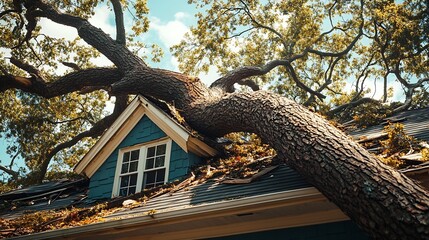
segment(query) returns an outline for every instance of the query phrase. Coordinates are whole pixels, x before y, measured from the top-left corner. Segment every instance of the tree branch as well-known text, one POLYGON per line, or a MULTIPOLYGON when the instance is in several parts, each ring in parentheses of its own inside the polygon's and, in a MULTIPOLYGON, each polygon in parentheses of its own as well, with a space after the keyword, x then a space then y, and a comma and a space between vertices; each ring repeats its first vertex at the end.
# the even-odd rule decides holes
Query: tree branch
POLYGON ((239 1, 244 5, 244 10, 249 18, 251 19, 252 23, 258 27, 265 29, 274 34, 278 37, 282 44, 285 49, 287 49, 287 44, 284 39, 283 35, 281 34, 273 28, 268 26, 266 26, 258 22, 253 16, 247 4, 242 0, 239 1))
POLYGON ((227 92, 229 92, 232 86, 236 83, 238 83, 244 79, 254 76, 258 76, 263 75, 267 73, 276 67, 281 66, 285 66, 290 73, 292 78, 295 82, 297 86, 310 93, 313 94, 322 99, 326 97, 322 94, 313 90, 300 81, 299 80, 292 66, 288 60, 273 60, 261 67, 251 66, 242 67, 235 70, 229 72, 228 74, 212 83, 210 88, 219 88, 227 92))
POLYGON ((128 95, 121 95, 117 96, 113 113, 110 115, 105 117, 96 123, 94 125, 92 128, 77 135, 71 139, 65 142, 61 143, 56 146, 49 152, 39 168, 40 172, 38 176, 38 181, 42 181, 46 173, 49 164, 51 160, 58 152, 62 150, 73 146, 77 143, 83 139, 87 137, 92 137, 94 138, 100 136, 117 118, 123 111, 126 107, 128 102, 128 95))
POLYGON ((340 57, 346 54, 352 49, 359 39, 363 34, 363 23, 362 21, 358 34, 353 40, 343 51, 339 52, 331 53, 333 52, 325 52, 317 50, 310 48, 307 49, 308 52, 311 53, 315 54, 319 56, 326 57, 340 57))
POLYGON ((4 166, 0 165, 0 170, 1 170, 10 175, 11 175, 14 180, 17 180, 19 176, 19 173, 15 171, 4 166))
POLYGON ((77 71, 81 70, 81 69, 76 63, 68 62, 61 61, 61 62, 63 65, 73 69, 77 71))
MULTIPOLYGON (((91 69, 87 69, 73 72, 63 76, 57 80, 49 83, 47 83, 42 79, 38 78, 34 73, 31 78, 7 75, 0 76, 0 92, 2 92, 13 88, 22 90, 26 92, 37 94, 43 97, 49 98, 81 90, 88 86, 98 86, 99 89, 110 85, 115 82, 119 81, 123 76, 119 70, 115 68, 95 68, 91 69)), ((31 72, 38 72, 37 69, 33 69, 22 63, 21 67, 30 71, 31 72)))
POLYGON ((33 74, 40 78, 41 78, 40 71, 31 65, 23 62, 13 57, 11 57, 10 60, 11 63, 17 67, 29 73, 29 74, 33 74))
POLYGON ((339 106, 331 110, 326 113, 328 116, 332 116, 342 111, 347 108, 350 108, 358 106, 365 103, 374 102, 378 102, 378 101, 372 98, 362 98, 355 101, 350 102, 339 106))
POLYGON ((126 41, 125 31, 123 15, 123 12, 121 4, 119 0, 111 0, 113 7, 115 15, 116 29, 116 41, 118 44, 125 45, 126 41))
POLYGON ((41 10, 38 17, 45 17, 59 24, 70 26, 76 28, 80 37, 86 42, 98 50, 117 66, 122 71, 132 70, 135 66, 147 66, 142 59, 132 53, 124 44, 120 44, 114 40, 107 34, 100 29, 95 27, 85 19, 68 14, 59 12, 59 11, 49 4, 44 2, 43 0, 35 1, 35 5, 41 10), (128 56, 125 58, 122 56, 128 56))
MULTIPOLYGON (((333 52, 325 52, 317 50, 314 49, 309 47, 304 50, 303 54, 310 53, 312 53, 322 57, 339 57, 343 56, 349 52, 350 52, 360 38, 364 33, 363 32, 364 23, 363 10, 364 2, 361 0, 360 3, 361 4, 360 11, 360 17, 361 21, 359 27, 359 31, 358 33, 352 41, 343 51, 339 52, 331 53, 333 52)), ((318 41, 320 41, 324 35, 328 34, 335 29, 340 29, 335 27, 329 31, 321 34, 317 40, 318 41)), ((331 14, 330 12, 332 7, 337 3, 335 1, 334 3, 329 10, 329 14, 331 14)))
POLYGON ((25 16, 27 20, 26 30, 27 30, 26 34, 23 39, 19 42, 17 46, 13 47, 12 49, 21 47, 24 42, 28 42, 31 39, 33 31, 34 31, 37 25, 36 15, 35 15, 33 11, 27 11, 25 14, 25 16))
POLYGON ((0 13, 0 18, 1 18, 6 15, 11 13, 15 13, 19 14, 21 12, 15 9, 9 9, 1 12, 0 13))
POLYGON ((261 89, 260 88, 258 84, 254 81, 250 79, 244 79, 242 80, 237 82, 237 84, 242 85, 244 85, 250 87, 253 91, 257 91, 261 89))
POLYGON ((310 93, 311 94, 315 95, 321 99, 325 99, 323 98, 327 97, 319 92, 317 92, 312 89, 308 87, 303 83, 300 81, 299 81, 298 77, 295 72, 294 68, 292 66, 288 61, 286 64, 287 70, 288 68, 290 75, 291 73, 292 78, 295 82, 297 85, 297 86, 306 91, 310 93))

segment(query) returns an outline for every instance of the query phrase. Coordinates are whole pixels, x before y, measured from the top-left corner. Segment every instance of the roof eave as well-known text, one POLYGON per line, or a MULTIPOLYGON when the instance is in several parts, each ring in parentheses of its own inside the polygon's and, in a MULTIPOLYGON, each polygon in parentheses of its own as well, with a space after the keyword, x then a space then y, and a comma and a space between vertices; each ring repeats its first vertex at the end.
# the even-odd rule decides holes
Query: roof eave
MULTIPOLYGON (((65 229, 56 230, 17 237, 16 239, 46 239, 69 238, 76 238, 83 236, 102 234, 106 234, 106 231, 119 232, 124 231, 129 228, 136 228, 160 222, 164 225, 168 222, 189 221, 200 219, 203 217, 218 216, 225 216, 233 214, 239 214, 245 212, 261 210, 284 206, 291 206, 316 202, 328 202, 326 198, 314 187, 300 189, 262 195, 240 199, 235 199, 187 208, 168 211, 157 213, 153 216, 143 215, 82 226, 65 229)), ((302 218, 300 225, 304 225, 321 223, 346 220, 348 219, 338 208, 332 209, 332 215, 328 216, 312 217, 308 219, 309 223, 302 222, 302 218)), ((297 223, 291 223, 292 228, 297 223)))

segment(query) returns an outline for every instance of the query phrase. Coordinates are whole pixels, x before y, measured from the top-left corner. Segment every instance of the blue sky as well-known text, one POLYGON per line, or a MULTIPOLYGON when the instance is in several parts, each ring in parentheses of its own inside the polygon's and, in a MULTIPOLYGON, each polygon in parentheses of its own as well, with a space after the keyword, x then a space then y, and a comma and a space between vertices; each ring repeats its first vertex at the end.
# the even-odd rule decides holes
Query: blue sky
MULTIPOLYGON (((150 10, 149 17, 151 21, 149 32, 142 36, 142 40, 149 44, 156 43, 163 49, 165 54, 160 63, 148 63, 154 67, 163 68, 171 70, 178 71, 177 64, 177 60, 173 58, 169 52, 169 48, 174 44, 178 43, 190 26, 196 22, 194 15, 197 12, 194 6, 187 4, 187 0, 148 0, 148 6, 150 10)), ((102 29, 113 36, 115 35, 114 17, 107 7, 103 6, 97 8, 96 15, 89 21, 94 25, 102 29)), ((75 29, 58 25, 46 19, 42 19, 41 24, 44 33, 55 36, 62 37, 69 39, 73 39, 78 35, 75 29)), ((6 149, 8 142, 4 139, 0 139, 0 160, 2 165, 8 165, 10 161, 9 157, 6 153, 6 149)), ((203 74, 198 76, 208 85, 218 77, 214 69, 207 74, 203 74)), ((105 58, 101 57, 93 60, 94 63, 100 66, 112 64, 105 58)), ((6 56, 10 55, 8 50, 4 49, 0 49, 6 56)), ((23 165, 23 160, 19 160, 15 169, 23 165)), ((67 69, 61 66, 57 71, 61 73, 67 69)))

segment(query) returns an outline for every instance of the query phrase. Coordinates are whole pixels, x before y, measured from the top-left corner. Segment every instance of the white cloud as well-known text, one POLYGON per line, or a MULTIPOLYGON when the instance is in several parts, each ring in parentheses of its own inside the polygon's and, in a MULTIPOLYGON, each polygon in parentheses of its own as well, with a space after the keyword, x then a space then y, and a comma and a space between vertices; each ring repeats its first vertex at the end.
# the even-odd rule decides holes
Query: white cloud
MULTIPOLYGON (((384 82, 380 79, 376 81, 367 81, 364 85, 364 89, 369 89, 372 91, 366 94, 365 93, 365 97, 369 97, 380 100, 383 98, 384 92, 384 82)), ((393 89, 393 95, 392 97, 387 100, 389 101, 403 101, 404 97, 404 91, 400 82, 389 76, 387 84, 388 84, 387 87, 393 89)))
POLYGON ((105 5, 98 7, 95 10, 95 15, 91 17, 88 21, 93 25, 98 28, 100 28, 105 32, 111 36, 113 38, 117 37, 116 36, 116 29, 115 25, 111 24, 110 21, 114 15, 114 13, 105 5))
POLYGON ((71 40, 75 39, 78 35, 76 29, 71 27, 59 24, 56 23, 46 18, 42 18, 40 21, 40 24, 42 28, 41 33, 54 38, 64 38, 67 40, 71 40))
MULTIPOLYGON (((42 27, 41 33, 55 38, 64 38, 67 40, 74 40, 78 35, 77 31, 75 28, 62 25, 56 23, 48 19, 42 17, 40 24, 42 27)), ((116 30, 115 26, 111 24, 110 19, 113 15, 107 6, 99 6, 95 11, 95 15, 91 17, 88 21, 93 25, 98 28, 100 28, 109 35, 114 38, 116 35, 116 30)), ((109 66, 113 64, 103 55, 102 56, 95 58, 90 61, 97 66, 109 66)), ((56 73, 60 75, 70 69, 66 67, 59 63, 57 70, 56 68, 56 73)), ((86 45, 85 41, 80 41, 81 44, 86 45)))
MULTIPOLYGON (((174 20, 165 23, 161 22, 159 18, 152 18, 150 25, 151 29, 155 30, 161 42, 164 46, 166 51, 169 51, 169 48, 179 43, 183 39, 185 34, 189 31, 189 27, 182 21, 189 17, 189 15, 183 12, 177 12, 174 16, 174 20)), ((197 76, 207 85, 209 85, 214 81, 219 78, 218 72, 216 67, 213 66, 209 68, 208 73, 201 73, 197 76)), ((172 56, 170 59, 170 62, 173 67, 172 71, 179 71, 179 64, 178 59, 172 56)))
POLYGON ((208 86, 210 86, 213 82, 219 78, 220 78, 219 72, 217 68, 214 66, 212 66, 208 69, 210 70, 206 73, 200 73, 198 76, 199 79, 208 86))
POLYGON ((182 12, 175 13, 175 19, 166 23, 162 23, 158 18, 153 17, 149 26, 156 31, 161 41, 165 47, 169 48, 174 45, 179 43, 184 37, 185 33, 189 31, 189 28, 184 24, 182 20, 188 16, 187 14, 182 12))
POLYGON ((4 54, 2 55, 5 57, 10 57, 11 55, 11 49, 7 48, 0 47, 0 52, 4 54))
POLYGON ((189 15, 183 12, 177 12, 175 15, 175 19, 180 20, 187 18, 189 15))

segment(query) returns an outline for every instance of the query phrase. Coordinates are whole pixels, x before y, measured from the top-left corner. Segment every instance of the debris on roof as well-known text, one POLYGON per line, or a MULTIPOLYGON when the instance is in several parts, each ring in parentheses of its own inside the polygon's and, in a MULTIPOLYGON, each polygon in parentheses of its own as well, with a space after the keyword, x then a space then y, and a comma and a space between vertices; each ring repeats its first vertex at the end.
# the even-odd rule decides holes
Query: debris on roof
POLYGON ((83 202, 86 198, 86 193, 89 181, 86 179, 74 180, 76 181, 64 180, 44 183, 39 185, 32 186, 8 192, 0 195, 0 201, 3 202, 3 209, 0 209, 0 217, 7 219, 15 218, 24 214, 43 210, 48 210, 65 208, 76 205, 83 202))
POLYGON ((381 160, 386 163, 397 168, 404 168, 410 165, 415 165, 420 164, 428 160, 426 156, 429 154, 422 154, 429 150, 427 144, 424 146, 425 141, 429 141, 429 108, 423 108, 421 109, 404 111, 384 119, 384 121, 379 124, 364 129, 354 130, 349 132, 357 141, 369 151, 378 155, 381 160))
POLYGON ((381 133, 373 133, 368 135, 360 136, 356 139, 358 143, 362 143, 369 142, 376 140, 385 139, 388 135, 388 134, 384 132, 379 132, 381 133))
POLYGON ((266 194, 276 193, 309 187, 311 187, 300 175, 285 165, 280 165, 272 170, 269 174, 262 175, 258 181, 253 181, 247 184, 227 184, 217 181, 208 181, 187 187, 171 195, 167 193, 157 197, 155 202, 150 200, 136 208, 131 210, 123 208, 106 217, 108 219, 122 219, 129 218, 131 212, 134 215, 149 215, 151 210, 156 210, 156 213, 168 212, 177 209, 182 209, 205 205, 249 197, 258 196, 266 194))
MULTIPOLYGON (((400 112, 388 118, 385 118, 385 122, 387 122, 387 119, 401 119, 400 123, 404 124, 404 128, 407 133, 417 139, 429 142, 429 130, 428 132, 429 124, 429 107, 424 108, 400 112)), ((362 136, 367 136, 374 133, 381 133, 385 125, 381 124, 375 124, 377 125, 370 126, 366 128, 357 129, 353 129, 349 128, 347 132, 351 135, 356 139, 362 136)))
POLYGON ((263 176, 264 175, 270 172, 278 167, 278 165, 276 166, 271 166, 264 169, 260 171, 254 175, 248 178, 228 179, 222 180, 221 183, 226 184, 245 184, 250 183, 257 180, 263 176))

